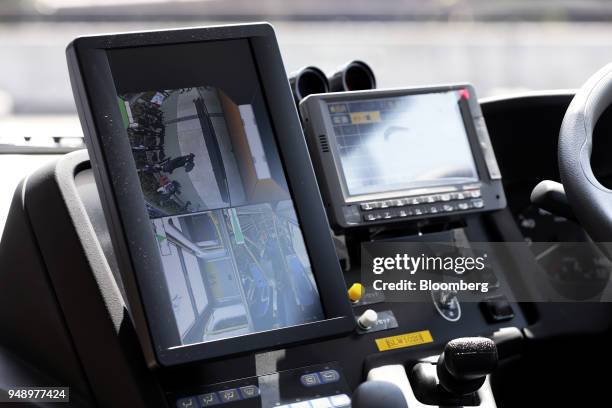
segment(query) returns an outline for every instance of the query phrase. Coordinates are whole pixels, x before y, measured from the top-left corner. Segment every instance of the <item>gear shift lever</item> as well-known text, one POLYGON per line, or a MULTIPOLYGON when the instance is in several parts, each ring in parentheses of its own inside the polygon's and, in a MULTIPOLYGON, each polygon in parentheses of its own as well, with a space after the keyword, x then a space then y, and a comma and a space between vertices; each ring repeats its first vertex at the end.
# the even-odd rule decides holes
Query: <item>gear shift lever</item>
POLYGON ((478 405, 476 393, 483 385, 487 376, 496 368, 498 361, 497 349, 495 343, 490 339, 482 337, 457 338, 447 343, 443 352, 439 357, 436 364, 429 362, 420 362, 413 367, 410 381, 413 387, 417 399, 423 403, 434 405, 478 405))
POLYGON ((464 395, 472 393, 478 390, 484 382, 487 375, 491 373, 497 366, 498 360, 497 349, 495 343, 490 339, 482 337, 470 337, 451 340, 446 345, 443 353, 439 356, 436 369, 440 385, 450 393, 456 395, 464 395))

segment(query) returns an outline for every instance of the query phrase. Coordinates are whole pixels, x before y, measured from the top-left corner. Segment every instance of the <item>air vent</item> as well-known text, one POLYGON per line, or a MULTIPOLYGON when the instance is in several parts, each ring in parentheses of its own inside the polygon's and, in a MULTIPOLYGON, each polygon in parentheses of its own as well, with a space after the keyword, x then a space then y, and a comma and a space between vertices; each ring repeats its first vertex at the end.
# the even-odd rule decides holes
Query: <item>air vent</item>
POLYGON ((329 152, 329 144, 327 140, 326 135, 319 135, 319 139, 321 151, 324 152, 329 152))

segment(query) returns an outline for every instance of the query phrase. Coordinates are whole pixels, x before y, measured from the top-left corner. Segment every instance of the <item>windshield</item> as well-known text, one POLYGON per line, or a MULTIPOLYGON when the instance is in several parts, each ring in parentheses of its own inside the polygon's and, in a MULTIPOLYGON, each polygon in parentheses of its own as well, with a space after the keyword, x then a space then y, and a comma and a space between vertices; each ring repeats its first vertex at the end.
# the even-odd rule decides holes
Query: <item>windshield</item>
POLYGON ((75 115, 75 108, 67 74, 64 50, 68 42, 76 36, 97 33, 253 21, 270 21, 276 29, 287 71, 292 71, 306 65, 315 65, 329 73, 348 60, 361 59, 373 68, 380 88, 466 81, 473 83, 481 96, 491 96, 528 90, 575 88, 591 73, 610 60, 609 42, 612 26, 603 23, 612 16, 612 3, 601 0, 582 1, 524 0, 491 1, 487 0, 362 0, 340 1, 318 0, 212 0, 202 1, 126 0, 3 0, 0 4, 0 115, 75 115))

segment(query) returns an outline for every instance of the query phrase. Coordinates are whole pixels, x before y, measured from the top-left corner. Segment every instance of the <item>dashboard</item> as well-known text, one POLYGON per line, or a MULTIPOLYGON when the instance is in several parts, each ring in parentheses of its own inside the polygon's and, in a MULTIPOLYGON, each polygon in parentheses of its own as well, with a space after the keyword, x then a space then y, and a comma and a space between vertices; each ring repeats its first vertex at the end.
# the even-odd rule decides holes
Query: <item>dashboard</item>
MULTIPOLYGON (((53 384, 70 384, 74 406, 245 407, 314 408, 351 406, 361 385, 381 379, 396 385, 410 406, 496 406, 493 395, 500 391, 494 376, 484 375, 478 388, 466 394, 431 393, 419 382, 431 372, 432 362, 453 339, 478 336, 494 342, 501 366, 520 357, 527 339, 605 331, 612 321, 606 304, 573 306, 572 300, 592 300, 608 293, 609 265, 576 222, 533 207, 528 197, 540 180, 558 180, 555 139, 571 93, 548 93, 479 101, 472 85, 458 84, 376 91, 374 74, 362 60, 349 64, 328 80, 318 69, 305 70, 287 81, 273 30, 267 25, 257 24, 78 38, 68 48, 70 74, 88 149, 63 155, 32 172, 16 191, 0 245, 3 270, 20 270, 21 274, 6 274, 0 290, 3 347, 7 348, 4 377, 27 371, 17 361, 26 354, 53 384), (423 262, 441 260, 423 297, 405 298, 370 286, 373 257, 390 259, 408 249, 423 262), (469 273, 441 273, 443 260, 451 260, 455 272, 460 258, 464 269, 474 259, 469 273), (452 289, 471 282, 486 283, 487 291, 452 289), (25 324, 8 305, 20 307, 35 324, 25 324), (533 301, 551 295, 558 302, 534 306, 533 301), (39 332, 47 333, 44 345, 36 341, 39 332), (580 281, 580 292, 564 289, 580 281), (154 63, 163 75, 145 70, 154 63), (533 286, 545 292, 533 295, 533 286)), ((612 168, 602 155, 593 159, 600 177, 612 181, 612 168)), ((403 281, 406 275, 384 272, 384 279, 403 281)), ((612 124, 608 113, 598 131, 605 133, 612 124)), ((597 139, 598 151, 606 151, 608 141, 597 139)), ((500 406, 514 397, 497 398, 500 406)))

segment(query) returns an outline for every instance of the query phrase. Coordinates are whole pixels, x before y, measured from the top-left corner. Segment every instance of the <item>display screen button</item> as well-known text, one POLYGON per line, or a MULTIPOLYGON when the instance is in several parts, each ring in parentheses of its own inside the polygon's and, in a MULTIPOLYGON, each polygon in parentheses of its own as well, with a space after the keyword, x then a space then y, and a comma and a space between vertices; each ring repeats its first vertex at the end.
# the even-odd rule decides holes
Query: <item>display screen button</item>
POLYGON ((177 401, 176 406, 178 408, 198 408, 197 402, 195 398, 196 397, 185 397, 187 398, 182 398, 177 401))
POLYGON ((318 385, 322 382, 321 381, 316 373, 311 373, 313 374, 305 374, 301 376, 300 380, 303 385, 307 387, 310 387, 318 385))
POLYGON ((320 398, 312 400, 310 400, 310 405, 311 403, 312 408, 333 408, 333 406, 329 398, 325 397, 324 398, 320 398))
POLYGON ((321 379, 322 383, 328 383, 337 382, 340 378, 338 371, 334 370, 327 370, 319 372, 319 376, 321 379))
POLYGON ((480 199, 477 199, 472 201, 472 206, 473 204, 474 208, 483 208, 484 206, 484 201, 480 199))
POLYGON ((198 398, 200 402, 201 406, 205 407, 209 406, 213 406, 221 403, 221 402, 217 394, 213 392, 214 393, 208 393, 200 395, 199 396, 198 398))
POLYGON ((245 399, 257 397, 259 394, 259 390, 257 386, 253 385, 248 385, 250 386, 245 386, 240 388, 240 392, 243 398, 245 399))
POLYGON ((351 401, 349 397, 345 394, 340 394, 342 395, 338 395, 330 397, 330 401, 332 402, 332 406, 336 408, 347 408, 351 406, 351 401))
POLYGON ((237 401, 241 399, 237 389, 230 389, 228 390, 220 391, 219 394, 221 401, 221 402, 225 403, 230 402, 237 401))

